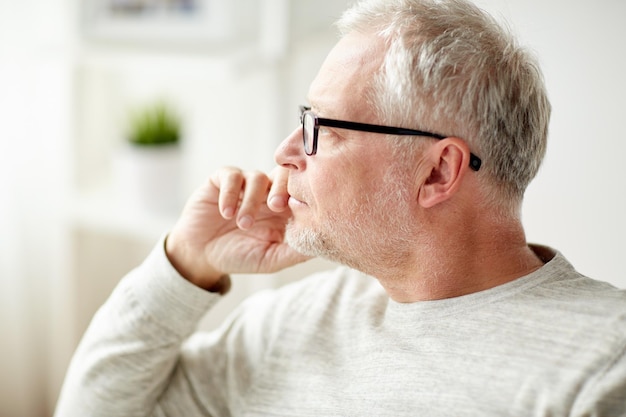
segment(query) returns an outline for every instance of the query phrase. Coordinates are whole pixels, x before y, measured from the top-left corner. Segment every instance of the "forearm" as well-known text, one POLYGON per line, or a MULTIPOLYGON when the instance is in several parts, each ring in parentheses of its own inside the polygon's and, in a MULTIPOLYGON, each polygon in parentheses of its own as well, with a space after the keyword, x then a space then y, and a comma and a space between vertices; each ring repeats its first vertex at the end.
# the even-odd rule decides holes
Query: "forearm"
POLYGON ((106 303, 95 316, 72 361, 57 408, 56 416, 144 416, 151 415, 159 398, 167 387, 168 380, 178 360, 182 341, 190 335, 208 308, 218 300, 219 296, 200 290, 176 274, 159 246, 141 266, 125 277, 106 303))

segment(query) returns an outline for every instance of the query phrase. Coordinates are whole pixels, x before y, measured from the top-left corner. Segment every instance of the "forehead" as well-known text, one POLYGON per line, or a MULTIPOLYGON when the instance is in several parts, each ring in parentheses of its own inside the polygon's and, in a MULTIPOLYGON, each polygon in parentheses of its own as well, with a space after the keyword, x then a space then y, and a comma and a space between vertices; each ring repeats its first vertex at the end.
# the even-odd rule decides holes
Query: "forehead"
POLYGON ((384 55, 384 44, 382 40, 374 35, 364 34, 353 32, 342 38, 330 52, 327 57, 310 87, 308 97, 310 104, 325 116, 339 117, 341 115, 348 117, 356 105, 363 111, 367 93, 375 75, 381 66, 384 55))

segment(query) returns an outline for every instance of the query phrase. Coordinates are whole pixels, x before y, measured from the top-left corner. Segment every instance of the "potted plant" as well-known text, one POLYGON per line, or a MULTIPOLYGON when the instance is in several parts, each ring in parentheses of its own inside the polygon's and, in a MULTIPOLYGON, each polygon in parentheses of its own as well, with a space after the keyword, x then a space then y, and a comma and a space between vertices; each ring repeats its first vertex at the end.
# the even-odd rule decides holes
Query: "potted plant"
POLYGON ((159 101, 152 105, 135 111, 131 114, 128 133, 128 138, 131 144, 146 147, 153 146, 178 145, 180 138, 181 122, 179 117, 164 101, 159 101))
POLYGON ((120 198, 124 205, 131 209, 164 213, 172 212, 180 209, 180 201, 181 171, 182 167, 180 146, 182 125, 181 118, 172 108, 163 101, 158 101, 132 111, 129 116, 126 134, 126 140, 114 163, 116 180, 120 198))

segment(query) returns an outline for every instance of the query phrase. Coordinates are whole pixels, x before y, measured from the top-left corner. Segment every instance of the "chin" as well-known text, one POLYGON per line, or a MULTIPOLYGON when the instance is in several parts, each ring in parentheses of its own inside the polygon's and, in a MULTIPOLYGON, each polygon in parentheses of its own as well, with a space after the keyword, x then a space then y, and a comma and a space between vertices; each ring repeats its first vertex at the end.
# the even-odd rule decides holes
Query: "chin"
POLYGON ((317 257, 331 258, 335 251, 330 248, 327 240, 323 238, 322 233, 319 232, 310 228, 296 226, 294 220, 292 219, 287 226, 285 234, 285 240, 289 246, 306 256, 317 257))
POLYGON ((334 262, 353 267, 356 267, 343 252, 338 249, 335 243, 332 239, 327 238, 323 232, 316 230, 295 226, 292 219, 287 226, 285 237, 286 243, 295 250, 304 255, 310 257, 319 257, 334 262))
POLYGON ((299 228, 293 224, 293 220, 289 222, 285 234, 285 239, 288 245, 303 255, 315 257, 321 256, 318 240, 316 233, 309 229, 303 229, 299 228))

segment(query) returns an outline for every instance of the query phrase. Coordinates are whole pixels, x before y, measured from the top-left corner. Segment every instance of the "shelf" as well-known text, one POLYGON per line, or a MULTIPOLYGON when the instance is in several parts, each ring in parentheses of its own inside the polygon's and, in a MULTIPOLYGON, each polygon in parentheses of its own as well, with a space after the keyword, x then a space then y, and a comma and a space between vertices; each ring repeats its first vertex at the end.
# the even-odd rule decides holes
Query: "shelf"
POLYGON ((70 222, 74 227, 84 228, 104 233, 121 235, 147 241, 155 241, 172 227, 178 217, 178 213, 167 213, 151 212, 125 204, 118 199, 115 192, 110 189, 104 188, 75 196, 67 210, 70 222))

